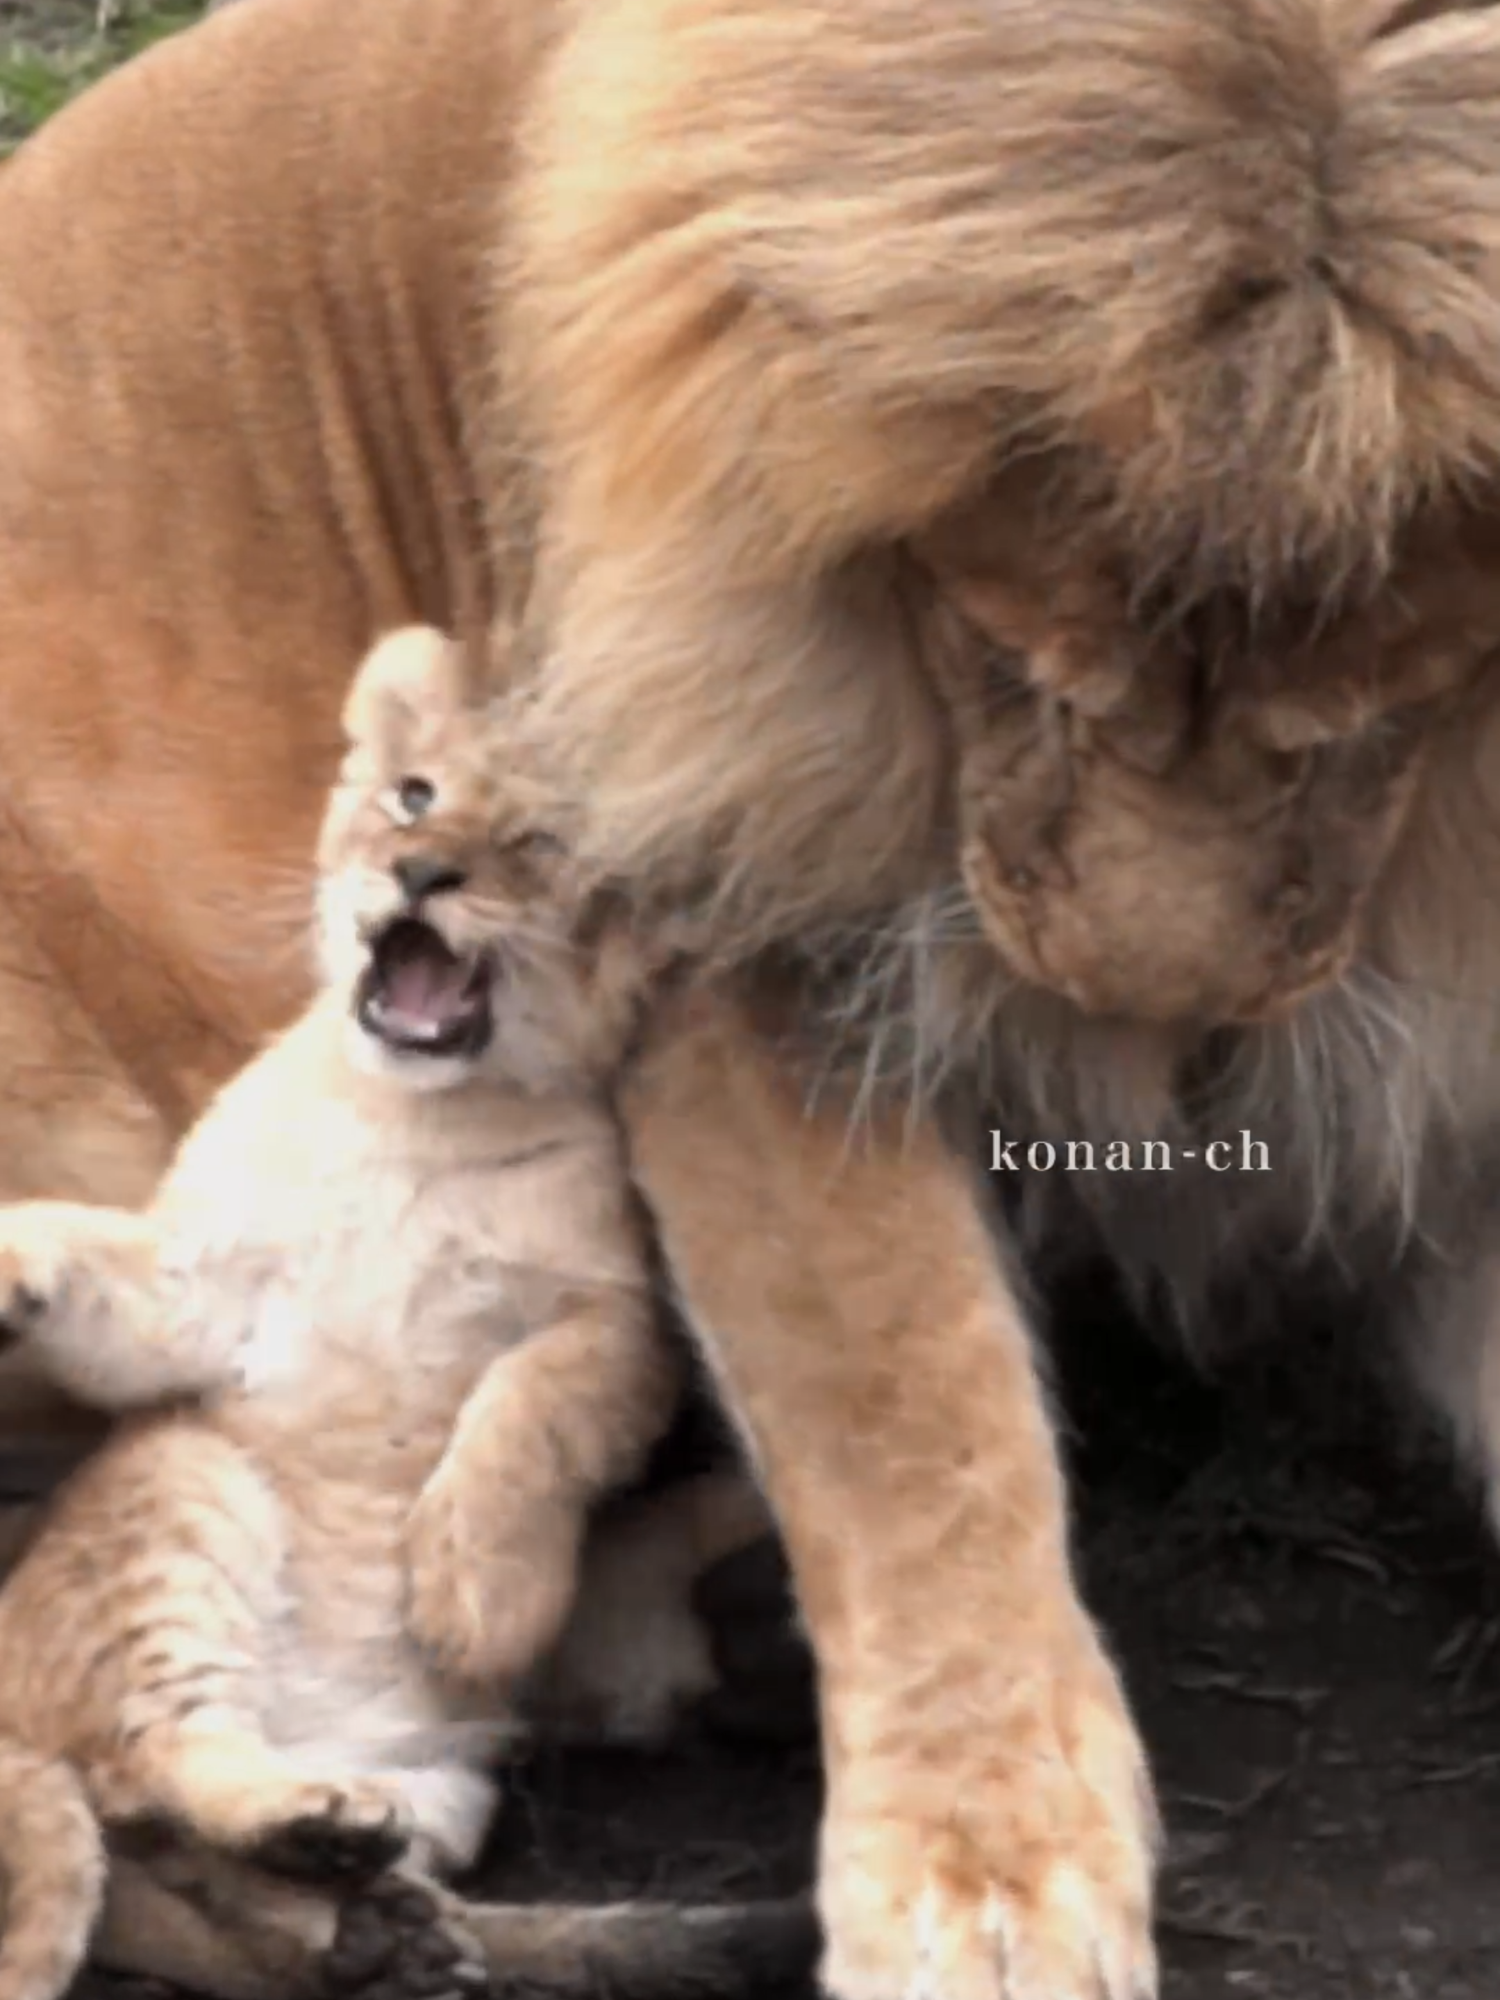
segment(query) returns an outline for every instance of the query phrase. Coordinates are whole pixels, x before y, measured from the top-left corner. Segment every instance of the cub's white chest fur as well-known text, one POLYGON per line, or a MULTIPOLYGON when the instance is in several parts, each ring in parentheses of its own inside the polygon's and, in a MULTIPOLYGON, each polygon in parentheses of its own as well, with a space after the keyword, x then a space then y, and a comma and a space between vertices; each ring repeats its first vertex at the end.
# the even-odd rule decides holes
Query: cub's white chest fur
POLYGON ((181 1322, 234 1354, 241 1395, 290 1388, 339 1358, 422 1373, 454 1362, 457 1347, 471 1347, 480 1315, 497 1347, 517 1332, 550 1273, 607 1283, 630 1281, 628 1261, 600 1254, 597 1184, 619 1185, 615 1138, 605 1113, 587 1098, 534 1097, 481 1080, 441 1093, 413 1093, 356 1069, 345 1054, 346 1015, 332 1003, 314 1009, 227 1088, 183 1148, 155 1203, 164 1264, 178 1293, 181 1322))

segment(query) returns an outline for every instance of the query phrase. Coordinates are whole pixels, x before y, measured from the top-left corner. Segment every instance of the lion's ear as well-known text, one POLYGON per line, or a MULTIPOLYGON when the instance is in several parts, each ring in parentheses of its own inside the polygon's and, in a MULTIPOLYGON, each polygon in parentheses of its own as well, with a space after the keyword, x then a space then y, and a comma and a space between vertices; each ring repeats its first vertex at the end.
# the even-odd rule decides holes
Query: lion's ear
POLYGON ((463 649, 435 627, 414 625, 388 632, 368 652, 356 672, 345 701, 342 724, 348 741, 380 749, 406 737, 416 719, 450 711, 463 703, 467 695, 463 649))

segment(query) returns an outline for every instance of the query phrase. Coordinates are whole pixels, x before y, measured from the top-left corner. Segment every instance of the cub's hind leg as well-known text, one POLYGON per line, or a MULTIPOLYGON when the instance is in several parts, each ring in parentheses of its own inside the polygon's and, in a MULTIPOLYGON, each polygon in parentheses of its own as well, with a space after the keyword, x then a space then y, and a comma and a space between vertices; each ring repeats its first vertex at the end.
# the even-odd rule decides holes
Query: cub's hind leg
POLYGON ((0 1604, 0 1655, 25 1661, 26 1684, 20 1706, 28 1738, 83 1767, 96 1807, 107 1822, 163 1817, 205 1841, 300 1875, 360 1877, 380 1870, 405 1849, 405 1824, 398 1797, 386 1786, 316 1767, 278 1748, 267 1733, 278 1704, 274 1640, 287 1634, 282 1517, 276 1496, 241 1450, 191 1417, 150 1420, 109 1448, 81 1474, 14 1575, 0 1604))
POLYGON ((39 1755, 24 1744, 0 1733, 0 1880, 4 1884, 3 1921, 0 1925, 0 2000, 55 2000, 69 1988, 81 1965, 101 1908, 105 1876, 105 1856, 101 1831, 76 1773, 65 1762, 39 1755))
POLYGON ((527 1688, 527 1709, 544 1734, 574 1742, 649 1745, 661 1743, 689 1710, 726 1692, 709 1623, 695 1608, 695 1587, 722 1557, 749 1547, 773 1531, 770 1512, 752 1481, 735 1469, 698 1475, 654 1494, 619 1501, 599 1515, 587 1545, 576 1602, 561 1638, 527 1688))

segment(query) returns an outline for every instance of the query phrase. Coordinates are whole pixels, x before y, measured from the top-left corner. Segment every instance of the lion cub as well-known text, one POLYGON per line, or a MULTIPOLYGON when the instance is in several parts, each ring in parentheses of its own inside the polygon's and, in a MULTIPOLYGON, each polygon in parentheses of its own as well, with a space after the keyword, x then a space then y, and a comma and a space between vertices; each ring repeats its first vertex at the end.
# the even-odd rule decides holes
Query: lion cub
POLYGON ((85 1400, 117 1410, 195 1391, 198 1400, 132 1417, 64 1492, 0 1597, 0 1860, 10 1883, 0 1996, 48 2000, 74 1972, 97 1914, 105 1866, 100 1823, 151 1817, 291 1872, 369 1874, 404 1852, 446 1871, 473 1859, 496 1800, 486 1768, 514 1725, 513 1689, 556 1641, 570 1606, 589 1503, 636 1472, 676 1408, 677 1363, 657 1332, 619 1142, 599 1088, 629 1034, 639 983, 617 916, 576 888, 566 853, 539 825, 463 680, 462 656, 434 633, 412 630, 380 644, 358 674, 345 713, 351 746, 320 840, 322 989, 304 1016, 226 1087, 186 1139, 146 1214, 33 1202, 0 1212, 0 1309, 55 1377, 85 1400))

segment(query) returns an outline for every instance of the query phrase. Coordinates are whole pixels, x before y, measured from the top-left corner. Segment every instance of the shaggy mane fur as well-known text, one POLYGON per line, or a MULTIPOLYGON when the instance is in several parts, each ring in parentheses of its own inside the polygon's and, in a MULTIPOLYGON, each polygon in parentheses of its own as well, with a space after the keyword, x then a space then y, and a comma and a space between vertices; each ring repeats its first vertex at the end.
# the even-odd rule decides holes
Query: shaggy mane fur
POLYGON ((536 716, 571 789, 592 799, 599 845, 618 864, 679 887, 715 852, 726 906, 757 941, 821 916, 878 906, 940 839, 944 725, 902 625, 924 612, 899 553, 942 518, 983 504, 1001 467, 1034 466, 1027 505, 1101 563, 1188 606, 1227 588, 1271 612, 1286 595, 1311 611, 1384 572, 1407 521, 1488 480, 1500 456, 1500 23, 1490 12, 1448 14, 1390 33, 1391 7, 1346 0, 940 0, 936 7, 770 0, 606 0, 575 21, 541 78, 525 134, 501 287, 513 409, 545 496, 536 599, 554 641, 536 716), (591 104, 590 145, 576 146, 575 105, 591 104))
POLYGON ((596 107, 589 148, 565 148, 548 130, 544 94, 520 236, 525 336, 544 437, 579 504, 654 537, 657 508, 730 518, 743 562, 816 564, 912 532, 979 483, 1018 443, 1100 451, 1122 527, 1149 561, 1191 556, 1273 589, 1289 566, 1355 568, 1384 548, 1416 500, 1494 467, 1500 448, 1500 362, 1491 330, 1500 221, 1500 32, 1486 13, 1453 13, 1388 36, 1389 0, 1131 0, 950 0, 917 13, 895 0, 859 6, 622 0, 590 11, 559 57, 549 103, 596 107))
MULTIPOLYGON (((1500 752, 1487 656, 1500 638, 1500 592, 1472 548, 1493 541, 1500 446, 1500 15, 1372 0, 864 0, 600 0, 555 49, 526 132, 502 289, 516 413, 543 494, 535 603, 552 645, 530 698, 530 723, 571 795, 586 797, 597 854, 702 910, 705 948, 729 956, 796 940, 839 990, 833 1023, 854 1021, 868 1079, 937 1080, 982 1047, 998 1050, 997 1092, 1039 1131, 1263 1131, 1279 1160, 1272 1189, 1212 1186, 1213 1228, 1172 1244, 1183 1286, 1275 1208, 1285 1235, 1361 1237, 1375 1217, 1392 1242, 1430 1225, 1439 1134, 1490 1119, 1500 929, 1464 837, 1492 821, 1500 752), (1087 1021, 1004 973, 959 882, 952 777, 974 744, 930 674, 945 586, 920 560, 925 537, 964 518, 986 520, 1036 570, 1034 627, 1074 620, 1100 658, 1145 652, 1164 618, 1247 633, 1237 671, 1378 725, 1411 669, 1406 597, 1430 609, 1451 701, 1395 860, 1366 910, 1355 970, 1286 1026, 1208 1036, 1087 1021), (594 107, 588 147, 575 144, 578 103, 594 107)), ((1121 1223, 1126 1257, 1154 1255, 1121 1223)))

